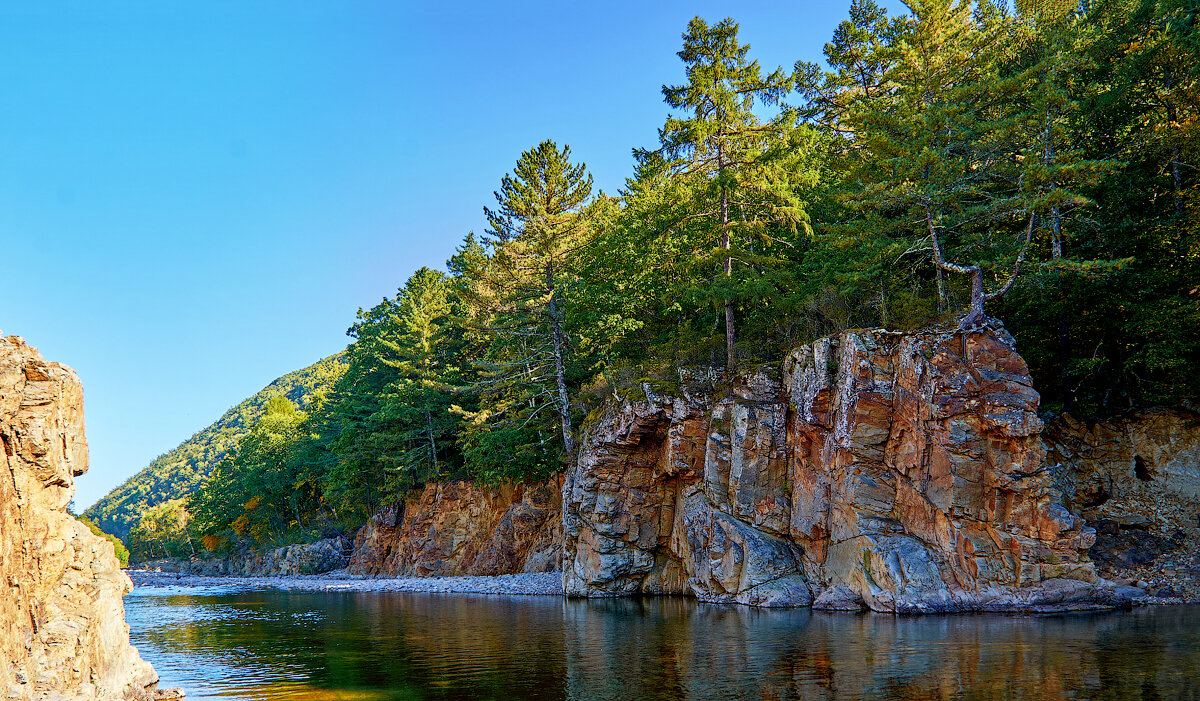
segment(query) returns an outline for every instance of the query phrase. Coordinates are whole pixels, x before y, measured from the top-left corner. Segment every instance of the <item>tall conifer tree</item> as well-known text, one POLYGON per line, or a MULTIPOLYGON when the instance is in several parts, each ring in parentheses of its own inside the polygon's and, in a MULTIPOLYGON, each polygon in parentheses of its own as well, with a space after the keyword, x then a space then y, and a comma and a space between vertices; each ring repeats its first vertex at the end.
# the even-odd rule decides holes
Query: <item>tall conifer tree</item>
MULTIPOLYGON (((776 107, 793 86, 792 77, 779 68, 765 75, 757 62, 748 59, 749 45, 738 43, 738 24, 728 17, 712 26, 697 16, 689 24, 679 56, 686 63, 686 84, 662 87, 666 103, 682 114, 669 117, 660 131, 660 150, 675 181, 683 187, 689 199, 685 221, 675 223, 681 232, 689 228, 697 232, 694 265, 718 271, 718 278, 707 285, 709 298, 723 310, 727 369, 734 369, 735 311, 739 298, 752 298, 759 284, 779 263, 763 252, 779 245, 794 245, 789 240, 799 227, 807 227, 807 217, 796 188, 801 181, 811 186, 816 173, 798 166, 807 154, 792 111, 784 109, 764 123, 754 112, 755 105, 776 107)), ((638 155, 645 163, 651 154, 642 150, 638 155)))
MULTIPOLYGON (((534 445, 525 444, 524 461, 531 467, 547 454, 548 437, 538 430, 540 417, 549 411, 556 415, 562 448, 569 463, 576 459, 568 375, 570 340, 565 324, 572 258, 586 240, 587 227, 582 213, 592 194, 592 179, 584 164, 572 163, 569 146, 560 147, 548 139, 520 155, 513 173, 503 177, 500 190, 495 193, 497 209, 484 208, 490 226, 485 239, 492 254, 471 273, 470 295, 492 339, 479 387, 483 396, 482 408, 473 418, 478 430, 502 431, 518 444, 526 442, 516 437, 532 432, 534 445)), ((494 451, 497 442, 474 443, 474 463, 505 460, 494 451)))

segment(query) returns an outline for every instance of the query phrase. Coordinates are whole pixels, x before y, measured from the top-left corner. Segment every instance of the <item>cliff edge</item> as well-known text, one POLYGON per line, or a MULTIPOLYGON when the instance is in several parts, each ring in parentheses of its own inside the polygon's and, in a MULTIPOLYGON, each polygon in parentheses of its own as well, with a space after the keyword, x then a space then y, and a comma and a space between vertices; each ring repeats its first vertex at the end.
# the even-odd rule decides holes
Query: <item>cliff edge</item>
POLYGON ((822 339, 791 352, 780 373, 750 372, 733 379, 687 380, 672 392, 644 388, 645 398, 616 403, 588 426, 577 466, 567 474, 563 494, 564 584, 567 595, 591 597, 645 594, 690 594, 704 601, 907 613, 966 611, 1043 611, 1114 606, 1144 592, 1100 579, 1088 555, 1097 533, 1064 507, 1044 458, 1037 392, 1011 337, 998 325, 975 330, 853 331, 822 339))
POLYGON ((18 336, 0 337, 0 466, 0 578, 0 691, 5 699, 126 700, 155 698, 157 674, 129 643, 122 598, 133 587, 119 565, 111 543, 98 537, 66 511, 74 493, 74 478, 87 470, 88 454, 84 431, 82 386, 73 369, 48 361, 18 336))

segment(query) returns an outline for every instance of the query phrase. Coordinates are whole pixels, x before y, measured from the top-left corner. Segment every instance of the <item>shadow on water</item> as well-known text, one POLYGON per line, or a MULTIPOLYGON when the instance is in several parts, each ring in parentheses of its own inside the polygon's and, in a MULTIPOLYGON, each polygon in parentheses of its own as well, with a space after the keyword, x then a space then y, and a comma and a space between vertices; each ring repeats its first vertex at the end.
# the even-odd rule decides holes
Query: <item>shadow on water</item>
POLYGON ((509 597, 421 594, 253 592, 195 594, 141 588, 125 600, 133 641, 159 671, 166 686, 184 686, 191 699, 315 700, 456 699, 1154 699, 1200 698, 1200 606, 1044 617, 990 616, 901 617, 708 606, 681 599, 566 601, 550 597, 509 597))

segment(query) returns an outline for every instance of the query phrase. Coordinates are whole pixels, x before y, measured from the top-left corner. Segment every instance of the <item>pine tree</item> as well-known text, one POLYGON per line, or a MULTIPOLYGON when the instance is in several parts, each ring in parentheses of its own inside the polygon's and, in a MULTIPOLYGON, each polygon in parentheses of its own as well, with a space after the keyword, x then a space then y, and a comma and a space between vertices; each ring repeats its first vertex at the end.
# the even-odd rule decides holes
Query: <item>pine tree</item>
POLYGON ((497 210, 484 208, 490 227, 485 238, 492 254, 469 272, 469 297, 476 308, 477 319, 491 339, 478 388, 481 395, 481 410, 471 415, 476 431, 469 441, 474 465, 492 464, 506 452, 495 450, 505 444, 522 455, 515 463, 530 471, 546 461, 552 441, 544 429, 545 414, 556 413, 561 446, 569 463, 576 459, 568 374, 570 342, 565 324, 572 258, 585 242, 588 230, 582 212, 591 196, 592 180, 584 165, 571 162, 570 149, 546 140, 520 155, 513 173, 504 176, 496 194, 497 210), (480 436, 483 430, 497 435, 480 436))
POLYGON ((387 491, 394 493, 452 473, 458 460, 452 439, 462 421, 449 411, 455 397, 455 388, 461 379, 459 369, 461 347, 454 339, 453 288, 448 277, 439 271, 422 268, 411 276, 398 296, 396 313, 397 333, 393 338, 381 339, 381 344, 388 352, 379 359, 398 374, 382 391, 379 409, 371 418, 380 451, 380 457, 388 471, 387 491))
POLYGON ((970 276, 970 307, 962 323, 969 326, 984 319, 984 303, 1005 293, 1014 282, 1031 244, 1036 211, 1033 190, 1013 165, 1018 117, 1012 107, 1021 82, 1000 75, 1005 52, 1011 50, 1012 23, 992 5, 961 0, 914 0, 908 4, 913 13, 890 31, 885 95, 858 103, 844 118, 862 150, 847 181, 847 201, 860 212, 882 214, 919 242, 912 248, 929 250, 937 269, 970 276), (996 272, 1011 268, 997 291, 985 292, 985 267, 996 272))
MULTIPOLYGON (((729 17, 711 26, 697 16, 689 24, 679 56, 686 65, 687 84, 662 87, 666 103, 684 114, 669 117, 660 131, 661 148, 656 152, 665 159, 677 192, 687 198, 686 212, 672 227, 678 236, 694 236, 690 251, 694 268, 719 271, 718 278, 702 282, 700 293, 723 309, 727 369, 735 368, 735 310, 739 301, 751 301, 772 286, 771 274, 779 271, 778 259, 767 253, 773 249, 792 246, 798 227, 807 228, 807 217, 796 187, 815 184, 815 172, 800 165, 810 153, 804 142, 808 135, 795 127, 796 114, 786 108, 764 123, 754 114, 755 105, 777 106, 793 86, 792 77, 779 68, 765 75, 756 61, 748 60, 749 45, 737 42, 738 24, 729 17)), ((637 155, 646 163, 652 153, 640 150, 637 155)))

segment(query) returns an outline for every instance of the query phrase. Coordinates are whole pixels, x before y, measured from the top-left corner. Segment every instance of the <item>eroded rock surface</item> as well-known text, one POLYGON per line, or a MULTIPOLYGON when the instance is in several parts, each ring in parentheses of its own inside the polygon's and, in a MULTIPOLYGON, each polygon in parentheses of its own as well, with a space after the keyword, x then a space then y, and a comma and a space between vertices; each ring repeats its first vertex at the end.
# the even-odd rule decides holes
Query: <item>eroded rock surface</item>
POLYGON ((7 699, 102 700, 154 698, 157 674, 129 643, 121 597, 131 589, 130 581, 120 568, 111 543, 96 536, 66 511, 74 493, 74 478, 87 470, 88 454, 84 432, 82 387, 75 373, 68 367, 45 360, 16 335, 0 339, 0 484, 0 693, 7 699))
POLYGON ((366 575, 420 576, 490 575, 555 571, 561 566, 561 481, 552 480, 546 483, 491 487, 460 481, 431 483, 396 508, 385 510, 359 531, 349 565, 350 573, 366 575))
POLYGON ((1101 421, 1086 421, 1067 414, 1051 422, 1044 434, 1048 453, 1046 462, 1061 464, 1068 469, 1063 471, 1061 485, 1071 507, 1077 510, 1095 508, 1110 499, 1141 495, 1169 494, 1194 503, 1200 503, 1200 414, 1184 409, 1150 409, 1101 421))
POLYGON ((147 570, 204 576, 287 576, 320 574, 347 568, 353 543, 347 537, 333 537, 310 543, 295 544, 266 550, 231 554, 222 557, 181 559, 161 559, 138 563, 139 567, 147 570))
POLYGON ((1088 421, 1066 414, 1051 421, 1042 435, 1048 448, 1047 463, 1052 464, 1066 504, 1088 521, 1100 534, 1089 553, 1103 576, 1117 581, 1140 582, 1157 598, 1200 601, 1200 413, 1186 407, 1147 409, 1098 421, 1088 421))
POLYGON ((762 372, 744 374, 722 395, 691 381, 670 397, 645 389, 646 399, 614 405, 587 429, 577 468, 568 473, 564 489, 564 588, 575 597, 689 593, 703 600, 769 606, 868 607, 878 611, 1052 610, 1112 605, 1140 592, 1118 588, 1098 577, 1087 553, 1097 534, 1063 506, 1044 461, 1037 393, 1010 336, 999 327, 973 331, 847 332, 797 349, 785 361, 781 382, 762 372))

